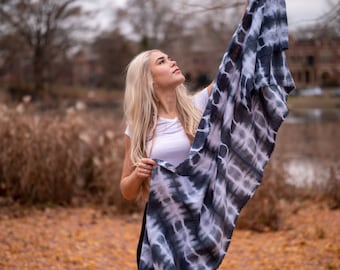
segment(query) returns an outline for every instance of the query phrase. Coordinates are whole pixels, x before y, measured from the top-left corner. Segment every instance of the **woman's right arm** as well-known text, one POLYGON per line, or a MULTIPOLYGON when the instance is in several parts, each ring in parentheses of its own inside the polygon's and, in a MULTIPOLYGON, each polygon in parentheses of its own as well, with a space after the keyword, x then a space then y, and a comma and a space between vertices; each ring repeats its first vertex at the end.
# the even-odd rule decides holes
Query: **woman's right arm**
POLYGON ((141 187, 144 181, 148 181, 151 176, 153 166, 157 163, 153 160, 148 158, 144 158, 135 166, 132 162, 130 157, 131 149, 131 141, 129 136, 125 135, 125 154, 122 173, 120 185, 121 192, 124 198, 128 200, 132 200, 136 199, 139 193, 141 187))
MULTIPOLYGON (((249 0, 245 0, 245 2, 243 8, 242 16, 244 16, 245 13, 247 9, 249 2, 249 0)), ((207 87, 208 93, 209 97, 210 95, 211 94, 214 82, 213 80, 207 87)))

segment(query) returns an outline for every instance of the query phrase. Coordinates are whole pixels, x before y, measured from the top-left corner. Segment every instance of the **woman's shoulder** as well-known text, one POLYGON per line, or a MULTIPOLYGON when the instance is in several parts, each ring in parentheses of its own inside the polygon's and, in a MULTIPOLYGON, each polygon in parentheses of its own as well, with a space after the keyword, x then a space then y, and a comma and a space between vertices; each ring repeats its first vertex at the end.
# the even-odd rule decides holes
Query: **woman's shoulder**
POLYGON ((207 104, 209 98, 208 87, 207 87, 202 90, 198 91, 194 94, 192 98, 193 98, 193 102, 197 108, 198 108, 202 111, 204 110, 207 104))

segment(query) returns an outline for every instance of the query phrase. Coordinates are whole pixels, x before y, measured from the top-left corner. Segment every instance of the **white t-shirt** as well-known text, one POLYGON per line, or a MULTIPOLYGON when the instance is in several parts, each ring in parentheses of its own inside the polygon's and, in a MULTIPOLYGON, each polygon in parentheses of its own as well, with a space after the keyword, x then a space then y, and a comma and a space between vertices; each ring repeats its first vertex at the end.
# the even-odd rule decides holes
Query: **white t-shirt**
MULTIPOLYGON (((149 153, 152 145, 152 150, 150 156, 150 158, 163 160, 170 163, 175 166, 181 163, 187 156, 189 152, 191 145, 189 140, 185 133, 182 125, 178 118, 168 119, 170 118, 159 117, 156 127, 155 134, 153 138, 153 143, 152 140, 147 142, 147 153, 149 153)), ((209 99, 207 87, 201 91, 193 95, 193 101, 195 106, 203 112, 209 99)), ((130 136, 132 135, 128 127, 125 132, 126 135, 130 136)))

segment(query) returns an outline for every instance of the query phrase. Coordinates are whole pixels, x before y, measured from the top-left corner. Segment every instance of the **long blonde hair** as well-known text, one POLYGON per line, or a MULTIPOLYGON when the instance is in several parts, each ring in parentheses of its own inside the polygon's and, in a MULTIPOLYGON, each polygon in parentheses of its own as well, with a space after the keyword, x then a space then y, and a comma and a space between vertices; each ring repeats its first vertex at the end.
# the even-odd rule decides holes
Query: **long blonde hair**
MULTIPOLYGON (((148 50, 137 55, 128 65, 126 77, 124 104, 124 110, 127 123, 131 136, 131 161, 135 166, 142 158, 147 157, 147 143, 152 137, 157 123, 158 115, 157 98, 153 86, 153 81, 150 68, 150 54, 159 50, 148 50)), ((193 105, 192 99, 189 95, 185 86, 182 84, 176 88, 177 108, 178 116, 181 123, 188 138, 192 141, 195 135, 201 116, 201 112, 193 105)), ((142 186, 142 198, 148 195, 148 186, 142 186)))

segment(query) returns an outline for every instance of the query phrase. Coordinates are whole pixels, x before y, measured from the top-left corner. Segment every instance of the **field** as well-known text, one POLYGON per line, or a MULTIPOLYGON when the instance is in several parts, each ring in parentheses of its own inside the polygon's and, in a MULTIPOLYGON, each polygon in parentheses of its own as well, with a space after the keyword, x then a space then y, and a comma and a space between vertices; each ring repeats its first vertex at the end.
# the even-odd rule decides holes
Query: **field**
MULTIPOLYGON (((18 269, 23 270, 43 270, 47 269, 74 270, 125 270, 136 269, 135 258, 135 251, 139 235, 141 215, 137 213, 129 215, 116 215, 111 213, 110 209, 88 207, 72 208, 47 207, 43 210, 32 209, 20 210, 24 213, 17 213, 19 217, 13 217, 14 209, 9 213, 2 213, 0 224, 0 268, 4 270, 18 269)), ((249 269, 256 270, 328 270, 339 269, 340 265, 340 211, 331 211, 325 204, 306 202, 301 202, 287 205, 284 216, 284 226, 278 231, 268 231, 260 233, 250 230, 236 229, 233 236, 229 251, 219 269, 224 270, 230 269, 237 270, 249 269)))
MULTIPOLYGON (((141 218, 141 208, 138 204, 125 201, 121 196, 118 188, 123 154, 123 135, 124 126, 121 107, 121 92, 99 94, 88 93, 85 97, 81 94, 56 101, 14 103, 7 100, 0 105, 0 227, 0 269, 38 269, 135 269, 135 253, 141 218)), ((339 122, 328 121, 319 123, 284 124, 280 129, 274 154, 266 169, 262 185, 241 214, 230 248, 220 269, 316 269, 340 269, 340 196, 339 192, 340 178, 340 145, 339 122), (288 184, 287 164, 306 160, 316 168, 322 167, 322 174, 316 170, 312 183, 319 183, 322 175, 322 185, 298 185, 306 174, 310 174, 307 169, 288 184)), ((340 108, 340 98, 291 97, 289 108, 340 108)))

